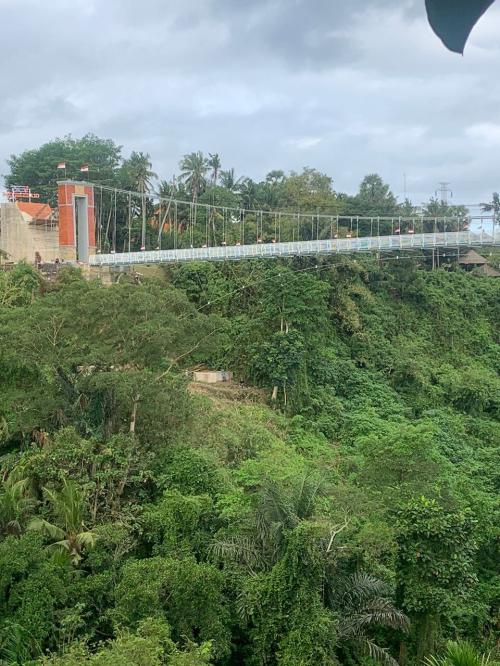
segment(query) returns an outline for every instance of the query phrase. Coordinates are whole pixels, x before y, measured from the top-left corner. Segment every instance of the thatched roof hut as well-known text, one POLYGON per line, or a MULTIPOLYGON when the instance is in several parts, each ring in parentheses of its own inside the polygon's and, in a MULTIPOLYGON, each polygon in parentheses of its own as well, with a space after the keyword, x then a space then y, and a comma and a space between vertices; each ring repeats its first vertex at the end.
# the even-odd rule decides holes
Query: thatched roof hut
POLYGON ((480 255, 475 251, 471 249, 464 255, 459 258, 458 264, 471 267, 483 266, 489 263, 485 258, 480 255))
POLYGON ((500 271, 488 264, 486 264, 479 269, 481 273, 489 277, 500 277, 500 271))

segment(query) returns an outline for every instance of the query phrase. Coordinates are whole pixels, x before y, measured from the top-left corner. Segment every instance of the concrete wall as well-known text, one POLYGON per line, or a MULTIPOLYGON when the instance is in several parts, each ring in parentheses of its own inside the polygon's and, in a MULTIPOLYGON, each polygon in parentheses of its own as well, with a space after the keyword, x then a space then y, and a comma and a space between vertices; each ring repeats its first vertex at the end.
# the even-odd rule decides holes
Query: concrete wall
POLYGON ((57 226, 51 228, 49 223, 35 225, 26 220, 15 204, 11 203, 0 204, 0 249, 8 254, 8 261, 15 261, 25 260, 30 263, 34 262, 36 250, 40 253, 43 261, 52 261, 59 256, 59 235, 57 226))
POLYGON ((227 382, 231 382, 233 377, 233 373, 229 371, 194 371, 193 374, 193 380, 196 382, 207 383, 211 384, 214 383, 227 382))

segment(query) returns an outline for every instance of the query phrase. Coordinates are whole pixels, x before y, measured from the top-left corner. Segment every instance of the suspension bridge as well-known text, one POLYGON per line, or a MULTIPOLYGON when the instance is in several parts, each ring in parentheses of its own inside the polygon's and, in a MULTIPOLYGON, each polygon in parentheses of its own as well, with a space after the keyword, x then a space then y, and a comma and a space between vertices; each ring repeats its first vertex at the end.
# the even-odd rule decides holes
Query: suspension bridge
POLYGON ((301 256, 312 256, 342 253, 343 254, 378 252, 395 252, 408 250, 471 247, 487 245, 500 245, 500 233, 497 238, 483 232, 475 233, 468 231, 457 232, 410 234, 353 238, 349 239, 296 241, 265 244, 259 243, 242 245, 180 249, 114 253, 90 255, 89 260, 90 265, 99 266, 127 266, 141 264, 160 264, 199 261, 213 261, 236 260, 255 258, 271 258, 301 256))
POLYGON ((69 240, 76 246, 77 258, 94 266, 129 266, 141 264, 161 264, 200 261, 234 261, 246 259, 364 253, 397 253, 415 250, 459 249, 486 246, 500 246, 500 228, 493 216, 433 217, 422 215, 410 217, 384 217, 350 216, 283 210, 264 210, 225 206, 214 203, 183 201, 150 193, 131 192, 98 184, 63 181, 59 185, 60 211, 67 207, 68 226, 75 227, 75 236, 69 240), (87 209, 80 205, 85 200, 87 209))

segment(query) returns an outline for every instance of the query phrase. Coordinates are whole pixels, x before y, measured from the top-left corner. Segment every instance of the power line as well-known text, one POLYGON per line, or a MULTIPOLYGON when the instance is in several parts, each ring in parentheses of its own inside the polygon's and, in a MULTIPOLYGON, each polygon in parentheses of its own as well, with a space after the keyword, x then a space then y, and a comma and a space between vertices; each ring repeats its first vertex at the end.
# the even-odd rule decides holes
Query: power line
MULTIPOLYGON (((204 304, 194 309, 198 314, 203 310, 219 302, 227 300, 260 284, 271 281, 275 279, 281 279, 283 276, 281 271, 270 276, 255 280, 217 298, 209 300, 204 304)), ((346 260, 336 261, 329 260, 321 265, 317 263, 313 266, 295 269, 292 267, 284 267, 283 271, 289 270, 293 273, 303 273, 311 271, 318 272, 325 269, 333 268, 346 264, 346 260)), ((370 259, 377 262, 398 261, 421 259, 429 259, 430 255, 424 255, 408 254, 406 255, 400 255, 383 257, 383 256, 376 257, 373 255, 365 256, 364 259, 370 259)), ((189 318, 190 314, 180 318, 181 321, 189 318)), ((354 258, 353 262, 356 263, 358 260, 354 258)), ((447 254, 452 257, 452 252, 447 254)))

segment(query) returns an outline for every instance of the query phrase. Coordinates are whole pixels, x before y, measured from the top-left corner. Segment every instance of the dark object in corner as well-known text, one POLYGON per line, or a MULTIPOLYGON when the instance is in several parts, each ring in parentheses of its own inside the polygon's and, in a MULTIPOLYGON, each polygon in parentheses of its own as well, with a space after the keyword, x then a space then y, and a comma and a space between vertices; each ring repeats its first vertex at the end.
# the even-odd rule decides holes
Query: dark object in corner
POLYGON ((426 0, 427 15, 432 28, 447 48, 454 52, 462 54, 469 36, 475 24, 487 9, 493 4, 494 0, 426 0))

